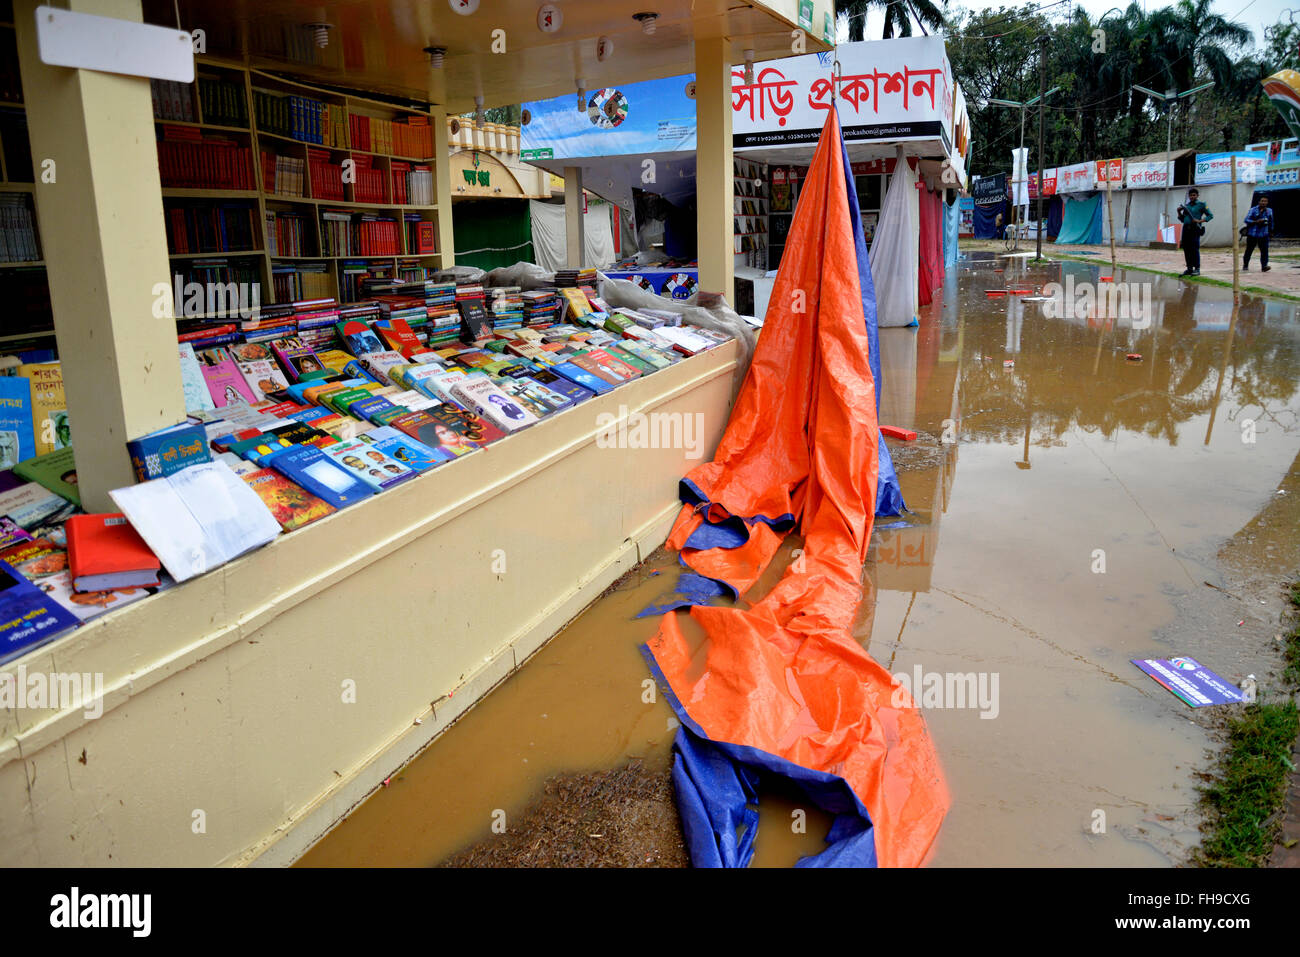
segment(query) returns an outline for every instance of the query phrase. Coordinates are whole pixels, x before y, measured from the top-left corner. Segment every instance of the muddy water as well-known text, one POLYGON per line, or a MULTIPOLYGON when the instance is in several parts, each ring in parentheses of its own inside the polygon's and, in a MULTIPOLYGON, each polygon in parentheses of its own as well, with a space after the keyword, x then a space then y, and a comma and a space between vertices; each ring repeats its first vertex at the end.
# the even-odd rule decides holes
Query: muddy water
MULTIPOLYGON (((917 442, 893 445, 911 515, 877 524, 855 636, 894 674, 975 673, 984 680, 985 701, 926 711, 954 800, 932 860, 936 865, 1162 865, 1179 861, 1196 838, 1194 773, 1213 744, 1214 708, 1194 712, 1138 671, 1128 659, 1191 654, 1233 681, 1254 673, 1266 694, 1277 671, 1278 582, 1300 567, 1295 530, 1300 511, 1300 323, 1294 307, 1247 298, 1233 321, 1230 292, 1132 272, 1117 279, 1151 284, 1152 322, 1148 330, 1080 315, 1049 319, 1041 303, 986 296, 985 289, 1097 280, 1091 263, 1028 268, 1021 258, 964 259, 918 329, 882 331, 882 422, 919 430, 917 442)), ((675 557, 659 554, 591 608, 306 856, 305 866, 433 864, 490 836, 494 811, 508 822, 527 808, 549 775, 619 766, 632 757, 667 771, 674 720, 662 698, 647 704, 639 644, 653 633, 655 620, 630 617, 672 586, 675 557)), ((781 795, 763 796, 755 865, 783 866, 819 849, 827 819, 810 811, 803 834, 791 825, 803 808, 781 795)), ((798 542, 791 539, 764 580, 776 580, 798 542)))

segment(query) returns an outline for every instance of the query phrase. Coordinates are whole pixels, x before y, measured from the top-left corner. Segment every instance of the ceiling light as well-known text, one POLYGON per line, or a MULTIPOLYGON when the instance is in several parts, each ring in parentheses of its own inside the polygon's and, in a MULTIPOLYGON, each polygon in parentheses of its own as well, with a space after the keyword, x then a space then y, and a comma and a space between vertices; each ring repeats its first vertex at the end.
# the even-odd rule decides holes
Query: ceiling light
POLYGON ((744 50, 745 64, 744 73, 746 85, 753 85, 754 81, 754 63, 755 51, 751 49, 744 50))
POLYGON ((331 24, 323 22, 314 22, 306 24, 306 28, 312 33, 317 47, 322 49, 328 46, 329 38, 329 31, 332 27, 331 24))
POLYGON ((583 79, 579 77, 576 81, 577 85, 577 108, 579 112, 585 112, 587 108, 586 96, 585 92, 583 79))
POLYGON ((442 69, 446 53, 446 48, 435 46, 425 47, 423 52, 429 56, 429 62, 432 69, 442 69))
POLYGON ((475 114, 475 124, 481 129, 485 124, 484 97, 481 95, 476 95, 475 100, 476 109, 475 114))
POLYGON ((657 13, 648 12, 638 13, 633 15, 633 19, 640 23, 643 31, 647 35, 653 35, 656 30, 656 24, 658 17, 657 13))

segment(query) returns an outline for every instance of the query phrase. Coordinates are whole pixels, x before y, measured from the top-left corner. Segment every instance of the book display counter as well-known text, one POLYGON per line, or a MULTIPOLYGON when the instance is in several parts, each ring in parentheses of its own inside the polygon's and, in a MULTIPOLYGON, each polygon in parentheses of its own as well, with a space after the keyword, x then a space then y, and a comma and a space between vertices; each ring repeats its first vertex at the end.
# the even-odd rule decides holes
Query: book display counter
MULTIPOLYGON (((809 51, 830 50, 830 41, 797 18, 830 22, 827 1, 697 5, 664 12, 664 30, 644 32, 631 3, 574 1, 549 33, 525 3, 422 7, 436 38, 332 0, 312 12, 329 45, 309 44, 296 6, 72 0, 55 11, 63 23, 105 16, 141 43, 208 40, 182 68, 80 57, 68 65, 43 58, 38 0, 0 0, 0 87, 0 290, 13 305, 0 332, 0 863, 51 866, 289 864, 665 539, 679 510, 679 477, 710 456, 724 429, 740 373, 743 345, 652 308, 612 309, 576 261, 545 289, 485 286, 455 268, 447 117, 571 91, 570 65, 581 61, 588 86, 697 72, 701 117, 728 115, 731 65, 753 48, 759 60, 789 56, 791 29, 804 29, 809 51), (617 60, 588 62, 597 18, 617 17, 617 60), (509 48, 492 50, 487 16, 509 29, 509 48)), ((674 269, 707 290, 728 290, 738 253, 764 231, 754 225, 736 247, 733 224, 762 217, 733 203, 731 135, 709 120, 697 151, 716 181, 703 192, 698 270, 674 269)))
POLYGON ((351 806, 504 677, 615 579, 661 543, 677 513, 676 482, 721 436, 733 390, 738 345, 721 334, 680 326, 672 313, 610 309, 575 270, 569 287, 526 294, 462 282, 404 284, 387 295, 388 318, 302 319, 309 311, 341 313, 338 303, 299 303, 291 325, 223 333, 225 345, 179 343, 189 387, 187 422, 130 443, 141 482, 110 493, 121 513, 78 515, 72 446, 21 462, 0 503, 14 514, 0 570, 35 593, 14 596, 3 617, 12 625, 37 609, 40 630, 8 627, 9 658, 0 675, 77 673, 102 681, 93 717, 76 701, 0 711, 0 789, 9 794, 38 776, 47 782, 34 822, 10 818, 0 830, 6 863, 111 861, 115 863, 288 863, 351 806), (40 845, 42 814, 111 790, 125 766, 149 801, 64 844, 40 845), (224 758, 200 784, 212 840, 196 843, 186 826, 159 837, 156 816, 188 820, 197 797, 168 788, 166 755, 218 747, 224 758), (629 427, 647 419, 693 429, 695 448, 629 427), (377 741, 384 759, 331 768, 341 744, 373 757, 377 741), (434 299, 451 300, 449 333, 428 317, 434 299), (56 769, 81 752, 92 755, 72 781, 56 769), (424 312, 414 329, 394 312, 424 312), (93 526, 86 540, 72 532, 81 520, 93 526), (231 714, 239 715, 240 734, 229 735, 231 714))

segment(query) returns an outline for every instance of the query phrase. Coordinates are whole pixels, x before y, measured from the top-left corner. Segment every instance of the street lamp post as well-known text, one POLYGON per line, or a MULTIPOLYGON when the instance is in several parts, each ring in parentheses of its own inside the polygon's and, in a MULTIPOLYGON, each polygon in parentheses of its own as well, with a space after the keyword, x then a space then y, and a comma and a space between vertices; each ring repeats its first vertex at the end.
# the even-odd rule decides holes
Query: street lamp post
MULTIPOLYGON (((1019 152, 1023 152, 1024 146, 1024 134, 1026 110, 1030 107, 1054 93, 1060 91, 1061 87, 1055 87, 1025 102, 1002 99, 992 98, 985 101, 989 104, 1020 109, 1020 131, 1019 152)), ((1024 182, 1023 179, 1016 182, 1024 182)), ((1042 185, 1040 182, 1040 194, 1042 185)), ((1020 207, 1017 201, 1017 209, 1020 207)), ((1041 221, 1039 227, 1041 232, 1041 221)), ((1026 193, 1026 203, 1028 198, 1026 193)))
POLYGON ((1149 96, 1161 100, 1167 110, 1167 138, 1165 199, 1161 235, 1163 241, 1163 230, 1169 226, 1169 198, 1173 175, 1171 156, 1172 156, 1172 130, 1173 102, 1214 86, 1214 81, 1210 81, 1181 92, 1170 89, 1163 94, 1136 84, 1131 87, 1149 96))

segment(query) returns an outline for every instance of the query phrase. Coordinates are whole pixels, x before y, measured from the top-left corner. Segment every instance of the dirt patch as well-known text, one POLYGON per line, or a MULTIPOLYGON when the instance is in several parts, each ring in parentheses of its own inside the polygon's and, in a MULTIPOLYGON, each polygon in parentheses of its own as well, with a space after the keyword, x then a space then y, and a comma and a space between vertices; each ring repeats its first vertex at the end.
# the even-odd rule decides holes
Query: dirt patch
POLYGON ((639 760, 620 768, 584 774, 564 774, 548 778, 538 799, 529 806, 520 819, 508 823, 507 830, 446 860, 444 867, 685 867, 689 865, 669 774, 664 770, 650 770, 639 760))

